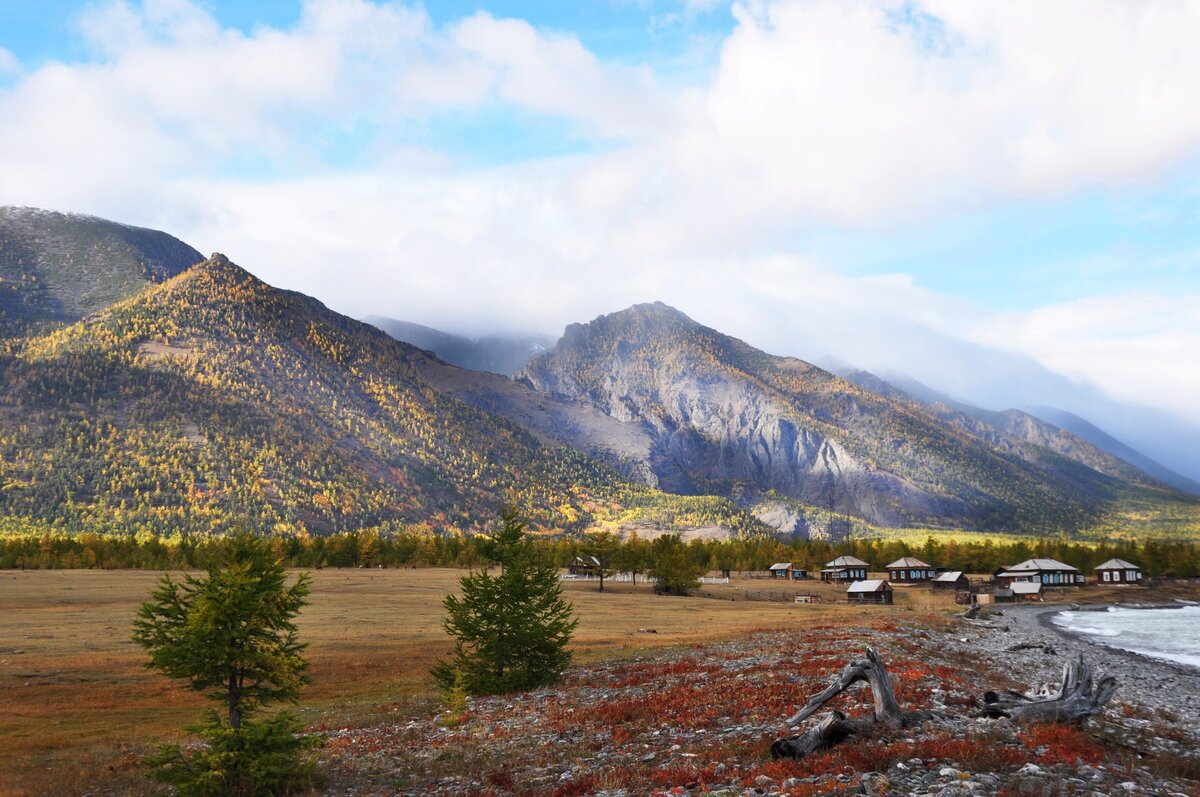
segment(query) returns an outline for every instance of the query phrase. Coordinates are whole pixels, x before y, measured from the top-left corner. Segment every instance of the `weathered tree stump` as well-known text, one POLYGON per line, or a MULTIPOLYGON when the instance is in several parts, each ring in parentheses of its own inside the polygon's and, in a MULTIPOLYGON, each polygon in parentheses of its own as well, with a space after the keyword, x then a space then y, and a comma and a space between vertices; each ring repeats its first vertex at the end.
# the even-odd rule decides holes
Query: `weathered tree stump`
MULTIPOLYGON (((882 724, 901 727, 915 724, 940 714, 933 711, 902 711, 896 698, 883 660, 873 648, 868 648, 866 658, 847 665, 827 688, 811 698, 802 709, 787 720, 787 725, 795 725, 810 717, 831 700, 857 682, 866 681, 871 686, 874 702, 873 717, 860 719, 849 719, 840 711, 829 712, 817 725, 802 733, 780 738, 771 745, 772 758, 800 758, 830 747, 845 739, 882 724)), ((1011 691, 985 693, 986 707, 978 716, 996 718, 1005 717, 1022 722, 1076 722, 1103 711, 1117 687, 1116 679, 1107 677, 1094 684, 1090 667, 1081 658, 1065 665, 1062 685, 1056 689, 1047 686, 1030 695, 1011 691)))
POLYGON ((787 725, 794 725, 808 718, 833 698, 860 681, 867 681, 871 687, 874 701, 873 717, 869 719, 848 719, 839 711, 832 712, 813 728, 803 733, 778 739, 772 744, 771 753, 774 758, 788 757, 799 758, 829 747, 880 722, 900 726, 919 722, 932 716, 933 712, 905 712, 901 710, 895 695, 883 660, 874 648, 868 648, 866 659, 853 662, 847 666, 828 688, 811 698, 806 706, 787 720, 787 725))
POLYGON ((1081 657, 1064 665, 1062 682, 1056 692, 1048 686, 1031 694, 1024 694, 1009 690, 999 693, 990 690, 984 697, 986 706, 979 716, 993 718, 1006 717, 1019 722, 1079 722, 1093 715, 1102 713, 1118 687, 1116 680, 1110 676, 1093 683, 1092 668, 1081 657))

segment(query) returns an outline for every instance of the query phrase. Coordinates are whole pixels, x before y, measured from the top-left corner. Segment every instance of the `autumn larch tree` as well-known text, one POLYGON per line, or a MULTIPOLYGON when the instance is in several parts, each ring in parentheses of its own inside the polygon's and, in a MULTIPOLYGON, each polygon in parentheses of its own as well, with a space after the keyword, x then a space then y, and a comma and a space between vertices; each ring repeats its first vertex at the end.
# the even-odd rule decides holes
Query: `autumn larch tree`
POLYGON ((133 639, 151 654, 147 666, 184 681, 223 707, 222 713, 210 709, 205 722, 192 728, 208 745, 187 752, 178 745, 165 745, 146 760, 155 778, 173 785, 183 795, 244 795, 277 794, 312 783, 314 769, 300 754, 314 742, 299 734, 300 724, 286 712, 257 722, 250 718, 266 706, 280 702, 295 702, 301 687, 308 682, 307 664, 294 620, 305 603, 310 587, 307 573, 289 586, 286 570, 266 540, 243 533, 230 537, 217 560, 208 567, 206 577, 185 576, 180 582, 165 574, 150 600, 141 606, 134 622, 133 639))

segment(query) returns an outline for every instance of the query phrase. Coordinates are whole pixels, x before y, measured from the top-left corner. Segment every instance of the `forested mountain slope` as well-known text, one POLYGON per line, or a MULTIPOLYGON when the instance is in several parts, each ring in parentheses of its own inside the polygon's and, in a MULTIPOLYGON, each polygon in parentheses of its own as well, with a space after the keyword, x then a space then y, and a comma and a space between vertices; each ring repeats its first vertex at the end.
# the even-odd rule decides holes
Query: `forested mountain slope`
MULTIPOLYGON (((42 527, 162 534, 217 532, 244 522, 262 530, 323 532, 395 522, 424 524, 429 528, 477 527, 491 519, 503 503, 515 505, 539 528, 573 530, 641 511, 653 515, 679 500, 628 482, 609 469, 565 447, 549 448, 521 427, 441 393, 421 377, 415 364, 430 357, 370 326, 336 314, 309 297, 272 288, 217 254, 185 273, 75 325, 35 338, 8 341, 0 355, 0 528, 42 527)), ((727 502, 711 499, 702 509, 738 532, 766 529, 727 502)))
POLYGON ((800 360, 772 356, 702 325, 664 304, 638 305, 568 329, 554 350, 533 359, 517 377, 548 395, 586 401, 620 421, 638 423, 655 437, 647 462, 665 490, 730 494, 746 485, 885 525, 931 524, 1047 532, 1077 529, 1094 522, 1122 500, 1188 500, 1169 488, 1109 457, 1113 473, 1102 473, 1059 452, 989 427, 984 429, 957 418, 950 423, 911 401, 880 395, 800 360))
POLYGON ((29 208, 0 206, 0 337, 36 333, 64 323, 71 323, 174 276, 204 258, 194 248, 163 232, 120 224, 93 217, 29 208))

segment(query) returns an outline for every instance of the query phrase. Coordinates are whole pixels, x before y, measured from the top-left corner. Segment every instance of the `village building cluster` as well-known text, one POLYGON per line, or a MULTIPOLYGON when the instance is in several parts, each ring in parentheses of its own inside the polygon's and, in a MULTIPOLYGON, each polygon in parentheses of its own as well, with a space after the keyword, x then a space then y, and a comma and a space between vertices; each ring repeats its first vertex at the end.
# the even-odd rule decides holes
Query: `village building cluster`
MULTIPOLYGON (((885 566, 887 578, 872 577, 870 564, 854 556, 844 555, 826 563, 819 572, 811 572, 803 565, 790 562, 775 562, 765 569, 765 577, 771 580, 792 581, 820 580, 828 584, 844 586, 847 603, 892 605, 895 587, 929 586, 932 590, 953 592, 958 603, 991 603, 995 602, 1041 600, 1046 589, 1076 587, 1091 583, 1102 585, 1138 585, 1144 580, 1140 566, 1119 558, 1113 558, 1095 567, 1091 581, 1078 568, 1050 558, 1034 558, 996 570, 989 578, 972 580, 962 570, 947 570, 914 557, 903 557, 885 566)), ((595 556, 581 555, 568 565, 567 579, 590 579, 600 577, 608 572, 595 556)), ((705 578, 704 583, 729 583, 730 571, 725 569, 721 578, 705 578)), ((796 596, 796 602, 819 602, 819 595, 796 596)), ((612 578, 620 582, 624 575, 613 573, 612 578)))
MULTIPOLYGON (((825 564, 818 575, 826 583, 846 585, 846 600, 851 603, 868 603, 889 604, 893 602, 894 585, 929 585, 935 590, 954 591, 961 603, 988 603, 999 601, 1040 600, 1046 588, 1082 586, 1089 583, 1087 577, 1076 567, 1049 558, 1034 558, 997 570, 989 580, 974 582, 962 571, 945 570, 914 557, 904 557, 886 565, 888 579, 870 578, 870 564, 853 556, 841 556, 825 564)), ((1115 558, 1095 567, 1094 583, 1105 585, 1136 585, 1142 581, 1141 566, 1115 558)), ((777 562, 766 570, 771 579, 803 580, 813 578, 813 573, 790 562, 777 562)))

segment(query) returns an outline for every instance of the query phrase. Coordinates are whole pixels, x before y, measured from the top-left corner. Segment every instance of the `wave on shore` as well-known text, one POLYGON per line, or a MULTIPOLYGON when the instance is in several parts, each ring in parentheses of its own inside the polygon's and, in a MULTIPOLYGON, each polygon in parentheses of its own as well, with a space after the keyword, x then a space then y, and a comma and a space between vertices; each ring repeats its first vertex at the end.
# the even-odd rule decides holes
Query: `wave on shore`
POLYGON ((1111 607, 1102 611, 1064 611, 1053 616, 1053 622, 1065 631, 1090 637, 1102 644, 1150 657, 1186 665, 1200 669, 1200 605, 1188 605, 1177 608, 1137 608, 1111 607))

